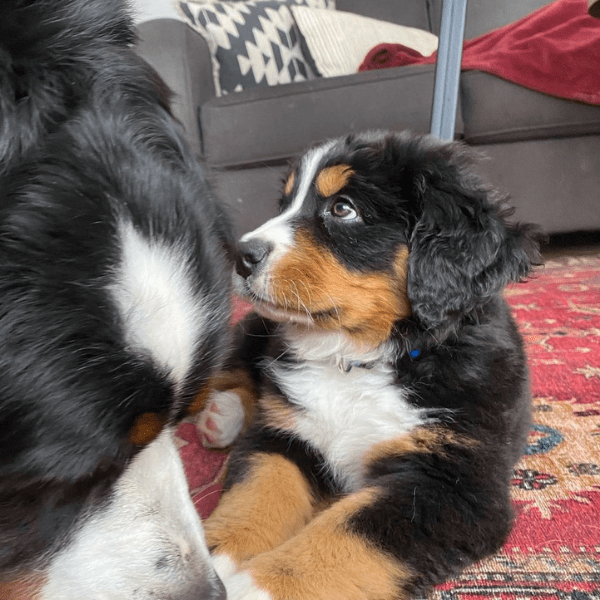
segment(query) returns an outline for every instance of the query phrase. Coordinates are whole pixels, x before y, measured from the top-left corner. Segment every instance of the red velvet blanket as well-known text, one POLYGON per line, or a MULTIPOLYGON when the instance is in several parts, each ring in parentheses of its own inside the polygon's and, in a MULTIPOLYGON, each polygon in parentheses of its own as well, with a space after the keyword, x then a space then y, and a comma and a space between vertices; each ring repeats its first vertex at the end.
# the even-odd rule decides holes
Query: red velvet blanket
MULTIPOLYGON (((484 71, 525 87, 555 96, 592 104, 600 104, 600 19, 595 19, 587 14, 587 0, 558 0, 528 15, 520 20, 465 42, 461 69, 484 71)), ((370 50, 358 71, 417 64, 430 64, 435 62, 436 54, 426 57, 413 50, 399 44, 381 44, 370 50)))

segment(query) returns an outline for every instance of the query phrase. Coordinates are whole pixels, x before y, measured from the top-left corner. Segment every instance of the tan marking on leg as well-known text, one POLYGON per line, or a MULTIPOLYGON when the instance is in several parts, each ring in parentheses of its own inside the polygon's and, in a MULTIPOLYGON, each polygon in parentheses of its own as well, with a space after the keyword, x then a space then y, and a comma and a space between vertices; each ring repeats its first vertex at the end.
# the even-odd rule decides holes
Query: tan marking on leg
POLYGON ((293 171, 288 178, 285 183, 284 190, 284 192, 286 196, 290 196, 293 190, 295 182, 295 174, 293 171))
POLYGON ((166 423, 166 418, 160 414, 149 412, 148 413, 144 413, 137 418, 133 426, 129 432, 129 439, 132 444, 139 446, 144 446, 148 444, 152 441, 159 435, 166 423))
POLYGON ((253 381, 248 372, 244 369, 240 369, 224 370, 216 373, 201 390, 188 410, 188 414, 193 415, 204 409, 212 391, 231 391, 236 393, 239 397, 243 405, 245 417, 243 430, 247 428, 254 418, 258 394, 253 381))
POLYGON ((473 447, 478 444, 477 440, 456 433, 443 427, 436 426, 419 428, 408 434, 398 438, 380 443, 372 447, 365 457, 364 462, 366 466, 380 460, 415 453, 443 453, 443 447, 448 445, 452 446, 473 447))
POLYGON ((301 230, 297 233, 294 247, 273 268, 270 285, 274 302, 287 310, 304 314, 308 310, 315 322, 315 327, 326 329, 342 329, 361 345, 375 347, 388 339, 395 322, 410 315, 411 309, 406 293, 406 276, 408 256, 408 249, 404 246, 400 248, 391 272, 364 273, 351 271, 344 267, 330 251, 319 245, 307 231, 301 230))
POLYGON ((402 592, 403 584, 411 578, 411 570, 378 549, 366 539, 352 532, 347 526, 350 518, 359 510, 374 503, 380 497, 380 491, 374 488, 367 488, 336 502, 318 516, 296 536, 275 550, 258 556, 245 565, 252 574, 258 586, 271 594, 274 599, 297 600, 344 600, 361 598, 367 600, 394 600, 405 598, 402 592))
POLYGON ((0 600, 39 600, 41 597, 41 591, 45 582, 45 575, 34 573, 32 574, 22 575, 15 579, 10 581, 0 581, 0 600))
POLYGON ((259 399, 259 403, 265 424, 279 430, 293 433, 295 429, 296 419, 296 411, 290 404, 280 397, 273 394, 263 396, 259 399))
POLYGON ((318 193, 325 198, 329 197, 339 192, 347 185, 350 178, 355 172, 349 165, 342 164, 328 167, 320 171, 316 178, 315 182, 318 193))
POLYGON ((296 465, 281 455, 275 454, 258 453, 250 459, 249 473, 243 481, 234 485, 225 493, 216 509, 205 523, 205 530, 208 546, 217 554, 226 554, 238 563, 276 547, 297 533, 312 517, 315 503, 309 484, 296 465))

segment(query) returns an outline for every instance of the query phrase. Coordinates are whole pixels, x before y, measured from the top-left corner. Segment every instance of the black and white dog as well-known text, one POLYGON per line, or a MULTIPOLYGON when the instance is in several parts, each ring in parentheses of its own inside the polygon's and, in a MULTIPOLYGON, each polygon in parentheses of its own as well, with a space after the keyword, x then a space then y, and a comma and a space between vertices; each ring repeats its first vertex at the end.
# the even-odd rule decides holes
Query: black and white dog
MULTIPOLYGON (((241 369, 249 370, 249 392, 258 391, 257 416, 233 450, 224 497, 206 523, 206 536, 231 600, 393 600, 413 597, 501 547, 511 525, 509 482, 528 433, 530 396, 522 341, 501 294, 506 283, 524 278, 538 258, 535 228, 508 222, 506 209, 494 199, 491 190, 473 175, 469 154, 462 146, 404 133, 375 132, 329 141, 307 151, 293 167, 282 190, 280 214, 241 239, 234 277, 238 293, 252 302, 257 313, 241 323, 242 342, 231 366, 235 382, 242 382, 241 369)), ((229 439, 240 422, 233 408, 235 397, 244 395, 230 382, 212 397, 207 411, 213 443, 229 439)))
POLYGON ((0 7, 0 473, 0 597, 4 599, 76 600, 224 598, 224 590, 212 566, 172 436, 172 426, 195 406, 197 394, 217 367, 228 344, 230 224, 216 203, 168 108, 169 92, 159 78, 131 49, 135 34, 122 0, 2 0, 0 7))

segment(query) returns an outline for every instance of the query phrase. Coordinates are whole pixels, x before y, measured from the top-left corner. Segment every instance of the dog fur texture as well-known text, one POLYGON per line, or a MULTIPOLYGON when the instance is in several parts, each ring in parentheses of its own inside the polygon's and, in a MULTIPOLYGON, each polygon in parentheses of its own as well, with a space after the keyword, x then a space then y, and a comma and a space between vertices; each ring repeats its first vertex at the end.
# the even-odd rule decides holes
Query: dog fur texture
MULTIPOLYGON (((330 141, 308 150, 293 167, 283 188, 280 214, 240 240, 234 283, 238 293, 253 303, 256 312, 240 324, 240 348, 231 363, 232 381, 240 381, 239 370, 246 368, 258 397, 257 417, 234 446, 222 501, 206 523, 206 536, 231 600, 384 600, 411 598, 499 549, 511 527, 510 479, 527 437, 530 420, 530 393, 523 344, 501 293, 509 282, 524 279, 539 258, 534 227, 508 223, 508 210, 473 173, 472 160, 463 146, 405 133, 374 132, 330 141)), ((240 425, 226 418, 212 422, 216 438, 232 438, 219 430, 240 425)), ((218 391, 211 399, 214 415, 220 416, 218 391)))
POLYGON ((0 5, 0 394, 0 596, 5 600, 98 600, 222 598, 225 592, 210 562, 200 521, 192 504, 171 428, 191 410, 201 408, 196 395, 220 365, 229 342, 231 233, 229 222, 211 195, 202 170, 187 147, 180 128, 169 112, 169 91, 156 73, 133 52, 134 33, 126 5, 118 0, 4 0, 0 5))

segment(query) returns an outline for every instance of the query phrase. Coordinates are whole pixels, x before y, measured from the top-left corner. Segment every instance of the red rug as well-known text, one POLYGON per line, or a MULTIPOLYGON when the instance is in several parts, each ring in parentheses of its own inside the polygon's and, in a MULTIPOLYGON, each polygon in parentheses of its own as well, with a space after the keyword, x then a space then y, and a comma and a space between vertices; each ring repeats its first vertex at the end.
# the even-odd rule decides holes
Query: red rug
MULTIPOLYGON (((550 259, 531 281, 510 288, 506 294, 527 343, 534 399, 534 421, 526 454, 515 469, 512 489, 517 516, 513 531, 501 553, 468 569, 459 577, 440 586, 429 595, 429 600, 600 600, 600 256, 600 251, 550 259)), ((208 516, 218 501, 227 456, 225 452, 205 450, 192 423, 183 423, 178 431, 181 452, 195 503, 201 516, 208 516)))

